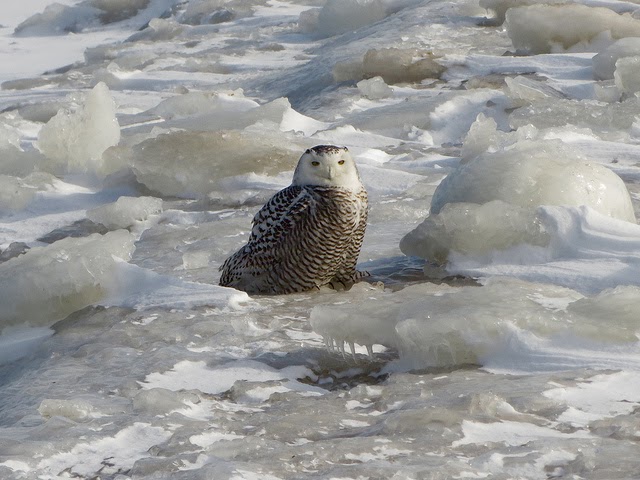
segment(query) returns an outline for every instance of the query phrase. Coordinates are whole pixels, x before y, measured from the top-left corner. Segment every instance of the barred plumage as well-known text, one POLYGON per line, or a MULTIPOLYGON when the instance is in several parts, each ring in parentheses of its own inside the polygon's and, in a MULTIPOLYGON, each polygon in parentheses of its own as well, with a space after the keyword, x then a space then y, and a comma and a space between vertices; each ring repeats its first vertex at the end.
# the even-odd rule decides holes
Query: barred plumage
POLYGON ((341 284, 348 287, 366 274, 356 270, 356 264, 364 236, 367 218, 367 193, 359 178, 355 165, 346 148, 322 145, 307 150, 302 156, 297 166, 292 185, 275 194, 254 217, 252 230, 248 243, 225 261, 221 268, 220 285, 233 287, 250 293, 279 294, 305 291, 323 286, 341 284))

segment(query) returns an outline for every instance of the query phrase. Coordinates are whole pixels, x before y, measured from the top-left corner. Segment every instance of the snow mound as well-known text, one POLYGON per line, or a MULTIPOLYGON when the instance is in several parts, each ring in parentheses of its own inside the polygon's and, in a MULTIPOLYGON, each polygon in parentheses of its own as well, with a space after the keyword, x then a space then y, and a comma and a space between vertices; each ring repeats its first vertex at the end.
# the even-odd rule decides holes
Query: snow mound
POLYGON ((117 144, 120 140, 120 127, 116 118, 116 106, 107 86, 101 82, 80 99, 80 103, 75 109, 61 110, 43 126, 38 136, 37 147, 49 160, 49 168, 61 168, 65 171, 73 171, 88 172, 103 175, 107 166, 102 159, 102 155, 107 148, 117 144))
POLYGON ((128 260, 133 252, 135 237, 122 229, 103 236, 96 234, 83 238, 66 238, 46 247, 32 248, 25 254, 0 264, 0 323, 2 327, 27 322, 32 326, 49 326, 73 312, 92 304, 101 299, 111 287, 118 259, 128 260))
POLYGON ((510 8, 506 13, 506 23, 507 32, 512 41, 514 47, 519 50, 525 50, 532 54, 538 54, 571 50, 593 51, 598 44, 611 44, 612 40, 628 37, 640 37, 640 21, 627 14, 621 15, 607 8, 581 5, 551 5, 539 4, 524 7, 510 8))
POLYGON ((132 226, 137 222, 146 220, 149 216, 162 212, 162 200, 154 197, 128 197, 122 196, 115 202, 87 211, 87 217, 95 223, 99 223, 112 230, 128 228, 132 226))
POLYGON ((534 128, 526 128, 521 132, 507 134, 496 130, 495 121, 480 116, 473 126, 465 142, 466 157, 458 168, 446 177, 437 187, 432 198, 430 216, 421 224, 402 239, 400 246, 402 252, 442 263, 452 250, 467 254, 485 254, 492 250, 503 250, 522 243, 545 246, 548 240, 537 216, 537 207, 544 205, 587 206, 607 216, 636 223, 630 196, 624 183, 614 172, 599 164, 587 163, 573 147, 558 140, 547 140, 539 138, 534 128))

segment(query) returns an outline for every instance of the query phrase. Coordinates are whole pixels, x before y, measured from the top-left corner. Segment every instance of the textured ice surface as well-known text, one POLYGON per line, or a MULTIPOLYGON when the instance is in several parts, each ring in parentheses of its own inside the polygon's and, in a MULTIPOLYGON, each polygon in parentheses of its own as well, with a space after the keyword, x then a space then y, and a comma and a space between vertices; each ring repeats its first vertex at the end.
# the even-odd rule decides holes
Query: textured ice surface
POLYGON ((128 228, 134 225, 138 222, 146 220, 150 215, 159 214, 162 210, 162 199, 151 197, 128 197, 122 196, 116 202, 98 207, 94 209, 87 211, 87 217, 95 223, 99 223, 112 230, 128 228))
POLYGON ((102 154, 109 147, 117 144, 120 139, 120 127, 115 116, 116 106, 107 86, 103 83, 99 83, 80 100, 80 104, 73 110, 60 110, 40 131, 37 144, 39 149, 52 163, 56 167, 71 171, 90 172, 100 174, 104 173, 102 154))
POLYGON ((46 247, 33 248, 24 255, 8 261, 0 265, 0 297, 2 306, 0 310, 0 324, 4 326, 26 323, 32 326, 49 326, 71 313, 95 302, 104 297, 110 288, 113 288, 114 276, 118 259, 128 260, 133 250, 134 237, 126 231, 120 230, 102 236, 97 234, 81 239, 65 239, 46 247))
MULTIPOLYGON (((638 312, 640 295, 640 226, 584 206, 524 206, 514 203, 520 185, 494 169, 477 178, 482 187, 491 173, 504 184, 488 183, 507 198, 479 203, 448 203, 428 219, 430 240, 421 244, 430 259, 447 249, 446 268, 402 255, 398 243, 429 215, 432 198, 443 178, 491 155, 523 161, 527 145, 568 164, 574 159, 612 169, 624 182, 635 210, 640 212, 638 98, 620 91, 612 78, 595 81, 593 56, 616 40, 616 21, 630 22, 638 4, 610 0, 582 1, 558 10, 535 1, 545 18, 530 15, 534 35, 522 26, 519 34, 559 53, 520 55, 497 16, 531 1, 383 1, 384 11, 372 8, 376 2, 164 0, 59 0, 72 10, 35 28, 69 25, 85 7, 97 9, 70 27, 78 32, 47 36, 11 35, 16 26, 53 2, 28 0, 3 4, 0 34, 0 144, 0 171, 32 197, 18 209, 0 211, 0 260, 0 306, 31 308, 0 332, 0 478, 10 480, 63 477, 155 480, 236 479, 610 478, 635 478, 638 467, 638 312), (372 275, 348 291, 321 290, 286 296, 254 297, 217 285, 220 264, 247 240, 253 215, 274 192, 290 183, 292 170, 303 149, 322 142, 349 146, 370 194, 370 215, 359 267, 372 275), (84 94, 102 79, 109 87, 122 137, 93 161, 85 154, 78 164, 50 160, 34 147, 41 129, 61 108, 76 112, 85 105, 84 94), (88 219, 98 212, 130 230, 87 236, 107 229, 88 219), (555 31, 568 33, 573 46, 551 45, 555 31), (317 24, 324 5, 335 9, 331 23, 317 24), (378 74, 397 83, 357 83, 378 74), (578 5, 598 14, 581 22, 578 5), (161 199, 163 210, 143 219, 161 199), (327 37, 339 24, 348 30, 327 37)), ((100 134, 87 133, 85 145, 101 143, 100 134)), ((565 171, 542 159, 551 176, 565 171)), ((588 186, 594 171, 581 168, 588 186)), ((6 188, 9 203, 22 202, 6 188)))
POLYGON ((506 28, 515 48, 537 54, 574 49, 592 52, 598 43, 606 45, 619 38, 640 36, 640 21, 628 14, 621 15, 607 8, 576 4, 556 5, 540 4, 509 9, 506 13, 506 28))

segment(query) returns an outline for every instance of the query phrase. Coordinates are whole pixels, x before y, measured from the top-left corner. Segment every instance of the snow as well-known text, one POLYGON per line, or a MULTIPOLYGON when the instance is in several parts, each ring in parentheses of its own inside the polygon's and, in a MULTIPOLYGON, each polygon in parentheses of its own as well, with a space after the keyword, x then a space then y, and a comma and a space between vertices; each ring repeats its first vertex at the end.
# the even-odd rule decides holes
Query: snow
POLYGON ((640 352, 640 232, 638 54, 638 3, 613 0, 464 0, 459 2, 403 0, 59 0, 25 0, 4 5, 0 31, 0 478, 11 480, 77 477, 125 479, 458 478, 632 477, 637 474, 640 352), (329 143, 348 146, 370 195, 369 222, 358 267, 371 275, 347 291, 322 290, 283 296, 254 296, 217 285, 220 265, 247 240, 254 214, 276 191, 289 185, 297 160, 307 147, 329 143))

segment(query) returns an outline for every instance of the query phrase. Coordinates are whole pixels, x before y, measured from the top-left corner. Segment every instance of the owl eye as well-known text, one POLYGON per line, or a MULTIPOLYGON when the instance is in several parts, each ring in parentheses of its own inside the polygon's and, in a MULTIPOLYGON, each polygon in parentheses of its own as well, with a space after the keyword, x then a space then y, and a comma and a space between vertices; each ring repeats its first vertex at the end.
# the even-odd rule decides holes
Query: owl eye
POLYGON ((342 160, 338 161, 339 166, 340 165, 343 165, 345 162, 345 160, 342 160))
POLYGON ((318 161, 313 161, 310 163, 314 166, 319 166, 320 164, 320 162, 318 161))

